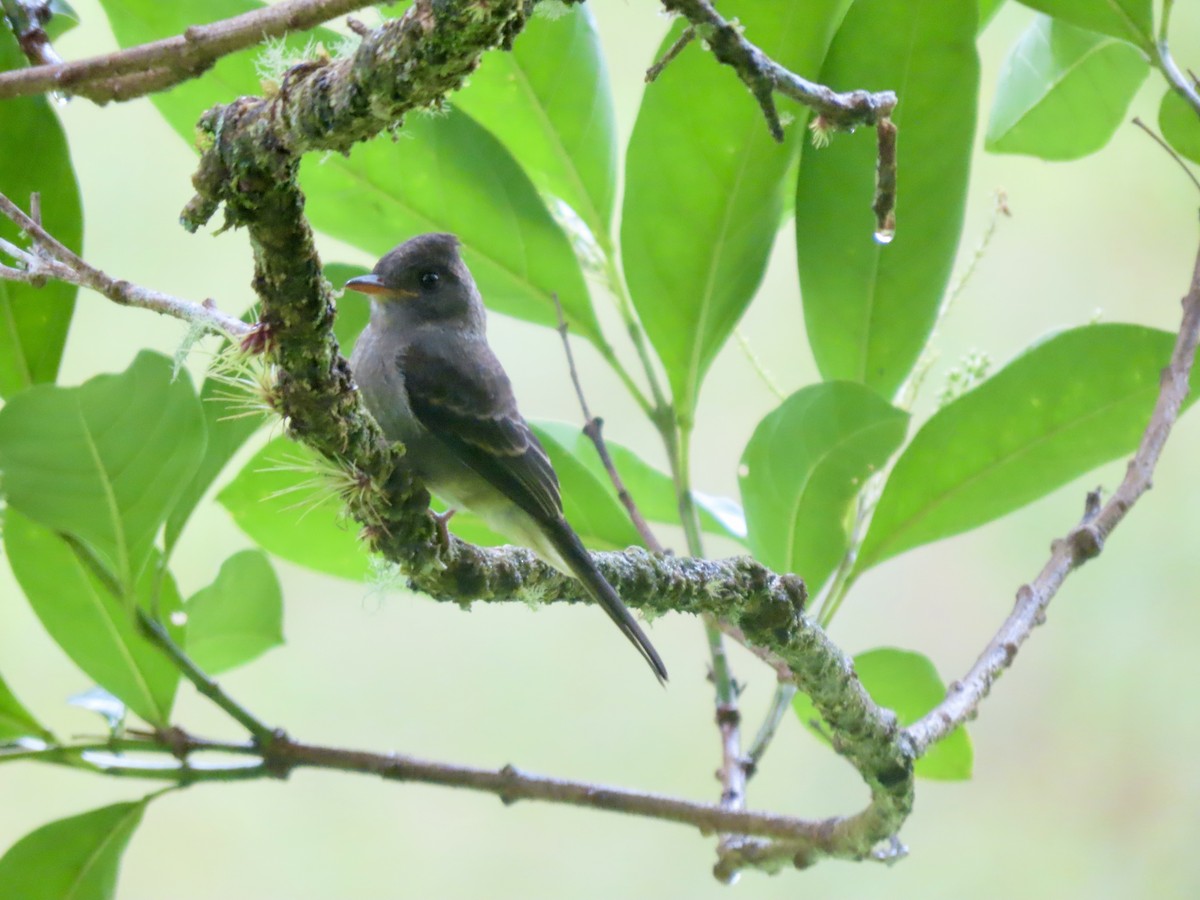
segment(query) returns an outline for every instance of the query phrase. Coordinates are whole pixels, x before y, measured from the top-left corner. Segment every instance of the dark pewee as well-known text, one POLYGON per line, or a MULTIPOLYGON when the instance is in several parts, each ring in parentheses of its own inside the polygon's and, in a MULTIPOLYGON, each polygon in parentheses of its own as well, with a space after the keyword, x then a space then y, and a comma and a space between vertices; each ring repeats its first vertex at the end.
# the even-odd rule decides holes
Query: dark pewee
POLYGON ((550 565, 578 579, 665 683, 667 673, 660 657, 564 517, 558 481, 549 459, 517 408, 510 381, 487 342, 484 306, 473 278, 459 255, 459 241, 454 235, 433 233, 414 237, 383 256, 370 274, 350 279, 345 287, 371 295, 371 316, 354 349, 350 366, 367 407, 388 437, 402 442, 420 479, 455 508, 467 508, 481 516, 493 530, 530 549, 550 565))

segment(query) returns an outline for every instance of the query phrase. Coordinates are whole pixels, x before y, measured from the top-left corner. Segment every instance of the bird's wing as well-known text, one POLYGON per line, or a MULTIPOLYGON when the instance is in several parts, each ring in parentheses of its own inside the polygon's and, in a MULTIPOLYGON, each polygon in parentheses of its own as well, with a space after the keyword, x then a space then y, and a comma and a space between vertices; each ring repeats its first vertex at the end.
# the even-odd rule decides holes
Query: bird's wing
POLYGON ((558 481, 547 454, 518 411, 509 380, 487 345, 481 342, 469 352, 449 343, 417 342, 406 347, 397 361, 404 373, 405 386, 412 411, 421 424, 444 443, 457 457, 538 522, 556 519, 563 513, 558 481))

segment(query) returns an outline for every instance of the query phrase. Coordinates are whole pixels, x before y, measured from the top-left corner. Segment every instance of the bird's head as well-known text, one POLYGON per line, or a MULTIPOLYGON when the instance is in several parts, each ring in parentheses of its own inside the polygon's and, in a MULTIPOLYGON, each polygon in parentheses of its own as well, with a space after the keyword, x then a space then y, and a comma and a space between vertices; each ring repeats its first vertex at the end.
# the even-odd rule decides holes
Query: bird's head
POLYGON ((483 306, 473 279, 459 253, 460 242, 454 234, 429 233, 416 236, 397 246, 378 261, 370 274, 349 279, 345 284, 346 288, 367 294, 371 297, 373 315, 408 326, 437 322, 449 322, 465 329, 483 328, 483 306))

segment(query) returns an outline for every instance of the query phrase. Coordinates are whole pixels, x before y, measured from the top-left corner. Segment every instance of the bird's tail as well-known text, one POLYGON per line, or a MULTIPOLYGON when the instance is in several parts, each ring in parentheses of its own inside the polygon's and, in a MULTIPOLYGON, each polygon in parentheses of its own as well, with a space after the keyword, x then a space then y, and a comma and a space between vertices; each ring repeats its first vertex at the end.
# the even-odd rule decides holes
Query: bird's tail
POLYGON ((599 571, 589 553, 573 530, 569 527, 550 529, 548 533, 562 560, 630 641, 639 651, 655 673, 661 683, 665 684, 668 678, 667 671, 658 653, 613 588, 599 571))

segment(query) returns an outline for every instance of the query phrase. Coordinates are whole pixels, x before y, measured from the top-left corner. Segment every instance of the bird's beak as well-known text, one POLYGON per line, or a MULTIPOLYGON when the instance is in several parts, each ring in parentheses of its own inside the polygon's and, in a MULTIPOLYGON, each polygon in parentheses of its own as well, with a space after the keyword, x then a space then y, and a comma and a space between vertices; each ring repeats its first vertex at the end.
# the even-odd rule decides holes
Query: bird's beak
POLYGON ((367 294, 377 295, 378 294, 384 294, 389 292, 387 288, 380 277, 372 273, 363 275, 346 280, 344 288, 367 294))

